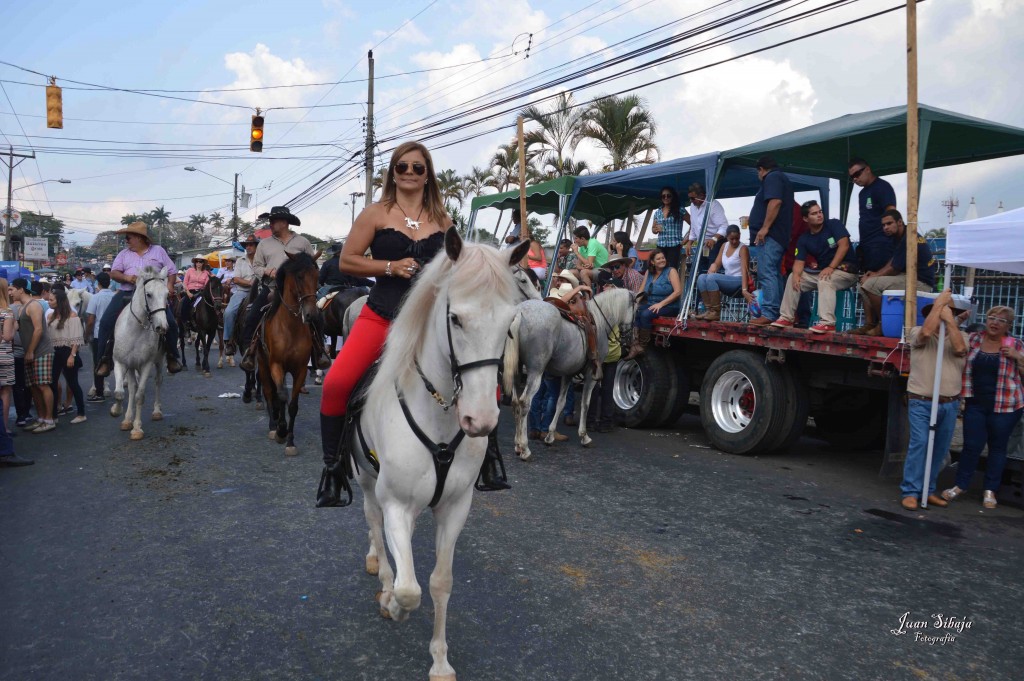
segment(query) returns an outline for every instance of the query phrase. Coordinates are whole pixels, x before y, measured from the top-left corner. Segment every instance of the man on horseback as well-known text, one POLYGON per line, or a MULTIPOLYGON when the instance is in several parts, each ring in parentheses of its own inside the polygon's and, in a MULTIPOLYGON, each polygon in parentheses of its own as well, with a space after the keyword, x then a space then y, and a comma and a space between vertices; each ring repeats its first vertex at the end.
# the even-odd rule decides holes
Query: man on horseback
MULTIPOLYGON (((276 289, 276 272, 288 259, 288 254, 306 253, 315 259, 318 255, 308 240, 292 231, 289 227, 302 225, 300 219, 291 213, 287 206, 275 206, 268 212, 257 217, 268 219, 273 236, 261 241, 257 247, 252 264, 255 275, 261 283, 259 292, 246 317, 243 336, 252 340, 240 363, 241 368, 246 371, 253 371, 255 367, 254 354, 259 338, 257 330, 265 311, 271 291, 276 289)), ((324 333, 319 315, 310 325, 313 343, 313 364, 322 370, 332 366, 324 344, 324 333)))
MULTIPOLYGON (((444 247, 444 232, 453 224, 441 197, 429 151, 419 142, 406 142, 396 148, 391 159, 380 202, 370 205, 357 218, 341 252, 340 265, 343 272, 355 276, 377 278, 367 301, 324 381, 320 416, 324 467, 317 495, 317 507, 344 506, 348 503, 341 499, 342 490, 348 490, 348 442, 343 441, 346 424, 350 398, 369 367, 380 357, 388 331, 415 276, 444 247), (364 257, 369 248, 372 258, 364 257)), ((479 490, 509 489, 493 431, 477 484, 479 490)))
MULTIPOLYGON (((139 221, 115 233, 124 235, 127 245, 116 257, 111 267, 110 277, 121 285, 107 308, 100 322, 97 347, 104 353, 95 370, 96 376, 107 377, 113 368, 114 329, 119 314, 129 304, 134 293, 137 272, 150 265, 158 270, 166 267, 169 275, 168 282, 169 294, 173 294, 173 279, 177 269, 165 250, 161 246, 152 244, 146 224, 139 221)), ((177 343, 178 332, 172 311, 168 308, 164 311, 167 319, 167 331, 163 340, 168 373, 174 374, 183 370, 178 358, 177 343)))
POLYGON ((342 248, 342 244, 332 244, 327 252, 330 257, 321 267, 318 281, 320 287, 317 293, 318 301, 334 291, 352 287, 372 287, 374 284, 373 280, 363 277, 352 276, 341 271, 340 266, 340 260, 342 248))
POLYGON ((180 300, 180 318, 182 322, 181 333, 185 334, 189 333, 193 310, 203 289, 209 281, 211 275, 208 262, 205 257, 197 255, 192 258, 193 268, 186 270, 183 284, 185 296, 180 300))
POLYGON ((242 304, 249 295, 251 288, 255 281, 255 275, 252 265, 259 241, 255 235, 250 235, 241 243, 245 249, 245 255, 236 261, 233 269, 234 273, 232 280, 232 290, 224 316, 224 341, 226 346, 231 341, 237 314, 242 304))

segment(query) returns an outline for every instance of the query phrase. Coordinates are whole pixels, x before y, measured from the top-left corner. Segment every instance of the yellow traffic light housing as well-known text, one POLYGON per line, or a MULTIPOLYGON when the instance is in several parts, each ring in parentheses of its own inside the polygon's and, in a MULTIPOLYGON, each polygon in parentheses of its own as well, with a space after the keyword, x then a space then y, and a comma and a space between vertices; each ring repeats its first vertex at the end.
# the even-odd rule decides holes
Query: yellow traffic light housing
POLYGON ((261 115, 253 115, 252 118, 250 138, 250 152, 262 152, 263 148, 264 124, 264 117, 261 115))
POLYGON ((46 87, 47 128, 63 129, 62 108, 62 93, 61 88, 55 85, 55 79, 51 79, 51 84, 46 87))

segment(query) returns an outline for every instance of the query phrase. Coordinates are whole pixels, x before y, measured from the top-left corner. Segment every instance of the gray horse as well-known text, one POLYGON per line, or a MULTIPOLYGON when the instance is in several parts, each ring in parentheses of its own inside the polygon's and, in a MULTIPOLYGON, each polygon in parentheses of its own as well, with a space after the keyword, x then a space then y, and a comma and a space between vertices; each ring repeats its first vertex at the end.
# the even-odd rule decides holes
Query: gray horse
POLYGON ((161 362, 164 356, 164 337, 167 331, 166 309, 168 296, 167 269, 156 270, 152 267, 147 267, 137 274, 136 287, 129 305, 118 317, 115 328, 114 361, 114 402, 110 410, 111 416, 119 417, 126 385, 128 393, 121 430, 131 430, 130 439, 141 440, 144 434, 141 426, 145 387, 151 372, 155 372, 154 404, 151 418, 155 421, 162 420, 159 392, 162 380, 161 362))
MULTIPOLYGON (((545 444, 552 444, 558 415, 563 409, 574 375, 584 373, 584 385, 578 432, 582 446, 588 446, 592 441, 586 431, 586 418, 592 390, 596 380, 586 356, 585 335, 579 326, 564 319, 556 307, 546 302, 530 300, 521 303, 511 325, 505 348, 503 391, 511 398, 516 425, 515 444, 517 453, 523 461, 531 457, 527 435, 527 415, 545 373, 562 378, 560 392, 553 419, 545 437, 545 444), (520 369, 525 369, 526 385, 521 393, 516 393, 520 369)), ((608 355, 609 337, 616 327, 632 325, 637 305, 644 297, 643 293, 635 295, 625 289, 615 289, 600 294, 586 303, 597 326, 598 357, 603 358, 608 355)))

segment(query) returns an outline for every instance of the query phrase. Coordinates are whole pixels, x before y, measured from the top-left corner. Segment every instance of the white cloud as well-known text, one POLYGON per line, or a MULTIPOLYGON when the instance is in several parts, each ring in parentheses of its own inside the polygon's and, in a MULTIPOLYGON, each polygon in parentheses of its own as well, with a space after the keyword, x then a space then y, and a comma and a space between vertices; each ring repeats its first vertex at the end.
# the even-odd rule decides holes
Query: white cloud
POLYGON ((608 45, 605 41, 598 37, 594 36, 580 35, 568 40, 569 56, 573 58, 579 58, 602 50, 608 45))
MULTIPOLYGON (((326 76, 313 70, 301 58, 285 59, 274 55, 266 45, 258 43, 251 53, 236 52, 225 55, 224 66, 235 74, 235 81, 224 87, 229 88, 248 88, 272 85, 286 85, 307 84, 329 80, 326 76)), ((265 91, 259 91, 220 93, 233 103, 249 104, 266 108, 269 99, 276 106, 297 106, 302 104, 307 96, 305 88, 288 88, 270 91, 272 95, 265 91)))

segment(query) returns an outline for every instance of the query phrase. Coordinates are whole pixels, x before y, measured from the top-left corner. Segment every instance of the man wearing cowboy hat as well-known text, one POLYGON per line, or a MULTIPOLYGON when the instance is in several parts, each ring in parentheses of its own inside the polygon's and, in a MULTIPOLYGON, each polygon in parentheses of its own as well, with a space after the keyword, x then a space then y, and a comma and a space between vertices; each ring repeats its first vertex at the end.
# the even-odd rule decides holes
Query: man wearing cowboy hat
MULTIPOLYGON (((224 315, 224 341, 226 345, 231 341, 236 317, 241 305, 248 296, 255 279, 255 275, 252 265, 259 241, 255 235, 249 235, 241 243, 245 250, 244 256, 235 261, 232 280, 232 291, 224 315)), ((230 362, 233 362, 233 348, 230 362)))
MULTIPOLYGON (((256 331, 268 300, 271 289, 276 287, 276 274, 278 269, 287 262, 289 254, 306 253, 315 260, 318 254, 307 239, 291 230, 290 226, 300 226, 301 222, 298 217, 292 214, 287 206, 274 206, 270 212, 259 215, 260 219, 268 219, 272 236, 261 241, 257 247, 253 263, 253 270, 262 285, 255 301, 249 308, 242 337, 250 339, 250 343, 239 365, 247 372, 255 369, 253 358, 256 341, 256 331)), ((329 368, 331 364, 324 345, 322 323, 319 319, 311 325, 314 365, 321 369, 329 368)))
POLYGON ((942 352, 942 365, 931 469, 928 473, 927 499, 930 506, 947 507, 947 501, 935 494, 937 477, 943 466, 951 442, 959 411, 962 376, 968 353, 968 335, 959 329, 959 320, 965 317, 968 310, 954 308, 951 290, 947 289, 938 296, 933 304, 926 306, 922 312, 927 316, 923 325, 912 328, 907 335, 907 342, 911 349, 911 367, 907 385, 908 417, 910 432, 903 479, 900 486, 902 497, 901 505, 907 510, 916 510, 922 494, 930 426, 937 354, 942 352), (938 342, 939 329, 943 324, 946 328, 945 345, 940 349, 938 342))
MULTIPOLYGON (((107 308, 100 322, 98 346, 104 353, 95 370, 97 376, 106 377, 113 367, 114 328, 119 314, 130 302, 134 292, 137 273, 148 266, 160 269, 167 268, 169 295, 174 293, 174 281, 177 268, 162 246, 152 244, 146 224, 140 221, 131 224, 116 233, 124 236, 128 246, 116 255, 109 274, 120 286, 107 308)), ((165 311, 168 327, 164 340, 168 373, 176 373, 183 370, 178 358, 177 344, 178 330, 169 306, 165 311)))
POLYGON ((318 299, 322 298, 332 291, 338 289, 363 286, 370 287, 375 284, 372 280, 343 273, 340 269, 340 255, 343 244, 337 243, 331 245, 328 249, 329 258, 321 267, 318 281, 320 286, 317 295, 318 299))
POLYGON ((83 269, 79 269, 74 272, 74 277, 71 283, 70 289, 84 290, 87 291, 91 294, 95 292, 93 285, 85 277, 85 272, 83 269))
POLYGON ((600 269, 610 273, 612 277, 620 281, 624 287, 634 293, 639 293, 643 286, 644 276, 634 268, 635 260, 633 257, 625 256, 619 256, 609 260, 600 269))

